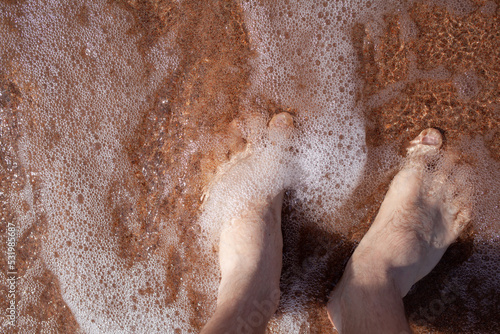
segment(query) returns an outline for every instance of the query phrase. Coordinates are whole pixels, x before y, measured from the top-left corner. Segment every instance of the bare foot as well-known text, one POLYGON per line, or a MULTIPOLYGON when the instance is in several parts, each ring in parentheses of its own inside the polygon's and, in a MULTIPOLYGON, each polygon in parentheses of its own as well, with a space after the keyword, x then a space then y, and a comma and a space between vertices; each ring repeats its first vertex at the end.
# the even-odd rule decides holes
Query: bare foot
POLYGON ((441 134, 436 129, 426 129, 414 140, 410 143, 405 165, 393 180, 374 222, 356 249, 347 266, 344 275, 332 294, 327 307, 329 316, 339 332, 362 332, 361 327, 352 326, 353 320, 368 327, 371 333, 409 332, 401 300, 407 293, 412 285, 429 273, 438 262, 449 245, 455 241, 470 219, 469 187, 464 180, 465 173, 454 172, 455 162, 451 155, 443 156, 440 151, 442 140, 441 134))
MULTIPOLYGON (((280 163, 276 161, 268 161, 269 156, 257 156, 250 148, 235 158, 229 167, 224 168, 223 173, 218 180, 219 186, 217 190, 235 188, 235 195, 241 209, 230 208, 231 215, 223 224, 219 245, 219 256, 221 275, 216 312, 202 332, 207 333, 233 333, 238 332, 263 333, 269 319, 274 313, 278 305, 280 293, 279 285, 282 263, 281 209, 284 189, 272 182, 279 183, 280 163)), ((292 117, 286 112, 274 116, 269 124, 269 139, 276 141, 286 141, 293 126, 292 117)), ((230 205, 234 199, 229 198, 225 204, 230 205)))

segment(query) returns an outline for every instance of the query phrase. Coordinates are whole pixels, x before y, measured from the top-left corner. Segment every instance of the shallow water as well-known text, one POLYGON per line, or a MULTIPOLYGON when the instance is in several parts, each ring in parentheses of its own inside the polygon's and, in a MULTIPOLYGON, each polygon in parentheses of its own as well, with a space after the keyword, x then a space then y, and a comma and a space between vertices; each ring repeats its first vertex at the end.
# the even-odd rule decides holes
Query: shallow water
POLYGON ((404 152, 404 144, 427 126, 439 127, 446 133, 446 149, 460 151, 460 161, 474 168, 474 218, 468 231, 450 248, 436 269, 412 289, 405 299, 406 313, 415 332, 458 333, 494 333, 500 331, 498 312, 499 271, 500 89, 500 8, 498 1, 414 2, 300 1, 108 1, 69 2, 24 0, 0 2, 0 184, 1 221, 0 230, 0 308, 7 311, 11 301, 15 299, 15 325, 10 325, 8 317, 2 318, 2 330, 18 332, 104 333, 113 332, 198 332, 214 310, 218 276, 216 257, 218 219, 218 212, 204 211, 200 198, 221 165, 250 143, 268 159, 262 166, 263 179, 275 156, 262 137, 269 118, 283 110, 293 114, 297 131, 286 153, 279 156, 289 167, 280 177, 287 190, 283 211, 284 265, 281 281, 281 304, 268 328, 271 333, 332 333, 325 311, 326 297, 342 274, 343 266, 373 219, 404 152), (9 233, 15 233, 15 263, 9 268, 9 233))

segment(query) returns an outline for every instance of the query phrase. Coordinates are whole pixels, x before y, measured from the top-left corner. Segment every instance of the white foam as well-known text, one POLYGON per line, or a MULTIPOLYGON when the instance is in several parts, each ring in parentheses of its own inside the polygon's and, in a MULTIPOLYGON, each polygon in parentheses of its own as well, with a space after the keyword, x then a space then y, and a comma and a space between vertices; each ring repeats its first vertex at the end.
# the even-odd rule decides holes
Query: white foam
MULTIPOLYGON (((42 183, 39 206, 46 216, 49 232, 43 241, 42 254, 45 265, 58 278, 62 295, 83 331, 89 333, 159 332, 177 327, 187 331, 188 326, 185 321, 172 320, 188 303, 185 290, 181 290, 176 304, 160 309, 161 302, 165 297, 163 258, 154 255, 143 263, 127 268, 125 261, 117 256, 117 237, 111 232, 113 204, 124 202, 134 206, 138 195, 121 187, 123 192, 113 194, 115 201, 108 202, 109 191, 114 183, 133 176, 122 142, 132 134, 141 120, 141 113, 148 98, 174 69, 178 62, 171 37, 160 40, 153 49, 151 59, 157 71, 145 81, 146 63, 137 49, 138 36, 127 34, 133 17, 115 5, 107 5, 105 1, 89 1, 77 6, 56 1, 45 2, 25 1, 15 6, 23 15, 14 17, 22 32, 22 43, 9 44, 19 55, 18 64, 24 68, 14 78, 23 93, 32 92, 36 97, 37 105, 30 105, 26 98, 20 108, 31 114, 41 127, 32 131, 27 123, 21 123, 20 155, 24 166, 33 170, 42 183), (88 11, 88 25, 81 25, 73 19, 84 5, 88 11), (60 140, 48 140, 45 130, 57 133, 60 140), (156 294, 143 296, 138 291, 152 287, 156 294), (97 142, 101 149, 95 149, 97 142)), ((26 215, 18 215, 21 233, 37 218, 32 204, 31 209, 26 215)), ((33 190, 28 182, 20 196, 29 203, 33 202, 33 190)), ((137 230, 139 221, 133 214, 126 222, 131 231, 137 230)), ((30 328, 30 318, 21 316, 18 323, 26 329, 30 328)), ((2 16, 13 16, 12 6, 2 5, 2 16)), ((19 303, 21 315, 30 300, 26 299, 19 303)), ((12 207, 19 208, 21 200, 12 197, 12 207)), ((188 319, 188 314, 183 314, 181 318, 188 319)))

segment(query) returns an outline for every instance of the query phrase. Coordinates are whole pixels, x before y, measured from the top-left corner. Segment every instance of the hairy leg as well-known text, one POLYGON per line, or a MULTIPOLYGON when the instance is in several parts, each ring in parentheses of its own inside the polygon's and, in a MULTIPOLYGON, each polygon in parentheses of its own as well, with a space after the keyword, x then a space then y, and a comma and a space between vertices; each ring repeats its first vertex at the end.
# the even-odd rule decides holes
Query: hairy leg
POLYGON ((327 308, 330 319, 340 333, 410 333, 410 328, 405 317, 402 299, 407 293, 412 285, 429 273, 438 262, 447 248, 458 236, 468 222, 470 214, 469 191, 463 173, 452 180, 453 158, 441 156, 440 149, 442 142, 441 134, 436 129, 427 129, 411 142, 405 164, 392 182, 375 220, 353 254, 341 280, 332 293, 327 308), (437 166, 437 170, 429 170, 428 166, 437 166))

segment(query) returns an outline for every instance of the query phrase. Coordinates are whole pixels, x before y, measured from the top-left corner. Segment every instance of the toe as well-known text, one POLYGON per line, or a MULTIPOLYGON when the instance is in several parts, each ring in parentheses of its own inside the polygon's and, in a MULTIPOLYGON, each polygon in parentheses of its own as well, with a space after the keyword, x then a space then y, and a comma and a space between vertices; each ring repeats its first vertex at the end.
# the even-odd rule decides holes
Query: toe
POLYGON ((442 145, 443 138, 440 132, 436 129, 432 128, 429 128, 422 131, 415 139, 411 141, 409 146, 407 150, 409 155, 420 155, 432 153, 437 153, 442 145))
POLYGON ((423 130, 415 139, 410 142, 410 147, 413 147, 421 145, 432 146, 437 147, 435 148, 440 148, 442 144, 442 136, 440 132, 436 129, 432 128, 428 128, 428 129, 423 130))
POLYGON ((421 139, 422 144, 434 146, 438 148, 441 147, 442 143, 442 136, 440 132, 436 129, 432 128, 428 128, 421 132, 419 136, 421 139))
POLYGON ((294 129, 294 125, 293 118, 288 112, 282 112, 274 115, 268 125, 269 131, 269 139, 273 145, 280 144, 284 144, 288 143, 292 135, 294 129))
POLYGON ((281 113, 274 115, 271 120, 269 124, 269 128, 273 129, 274 128, 282 128, 284 129, 293 127, 293 119, 291 115, 289 113, 285 112, 281 112, 281 113))

